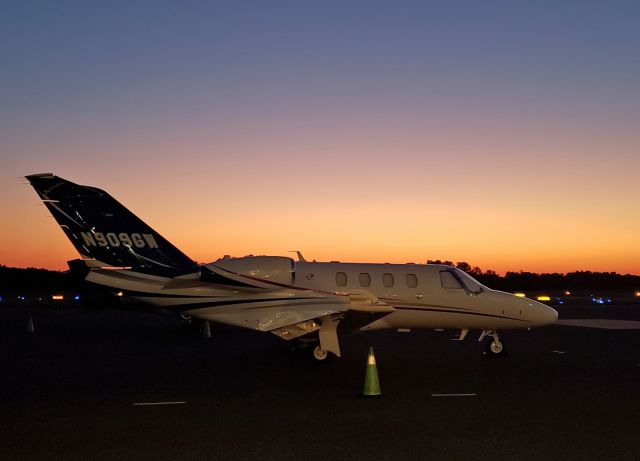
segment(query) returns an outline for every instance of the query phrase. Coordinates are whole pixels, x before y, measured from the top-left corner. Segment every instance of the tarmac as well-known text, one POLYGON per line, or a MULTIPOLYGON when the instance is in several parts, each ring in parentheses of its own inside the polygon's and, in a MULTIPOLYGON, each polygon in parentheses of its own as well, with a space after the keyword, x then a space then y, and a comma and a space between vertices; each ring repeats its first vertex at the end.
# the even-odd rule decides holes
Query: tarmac
POLYGON ((269 334, 212 325, 210 340, 198 336, 181 319, 115 310, 90 311, 73 308, 0 305, 0 460, 330 460, 474 459, 513 460, 570 459, 640 460, 640 330, 631 323, 640 321, 640 303, 623 304, 558 306, 561 319, 574 322, 527 331, 507 331, 500 334, 510 354, 502 358, 487 357, 474 331, 462 342, 452 341, 456 331, 369 332, 342 338, 343 357, 326 363, 313 362, 308 351, 292 350, 291 344, 269 334), (373 399, 360 397, 369 346, 374 347, 383 397, 373 399), (26 333, 29 317, 33 319, 34 334, 26 333))

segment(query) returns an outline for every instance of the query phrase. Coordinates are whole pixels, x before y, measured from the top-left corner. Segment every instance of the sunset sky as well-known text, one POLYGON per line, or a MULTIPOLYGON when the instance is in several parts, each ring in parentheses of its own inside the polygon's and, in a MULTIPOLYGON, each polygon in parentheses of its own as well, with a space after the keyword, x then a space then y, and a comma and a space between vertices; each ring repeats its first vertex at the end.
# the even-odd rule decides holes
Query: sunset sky
POLYGON ((326 1, 225 1, 106 1, 3 2, 0 16, 0 265, 63 269, 76 252, 22 176, 49 171, 77 183, 104 188, 192 258, 206 263, 224 255, 283 254, 299 249, 307 259, 399 263, 443 259, 468 262, 483 269, 545 272, 587 270, 640 274, 640 2, 604 1, 441 1, 326 1))

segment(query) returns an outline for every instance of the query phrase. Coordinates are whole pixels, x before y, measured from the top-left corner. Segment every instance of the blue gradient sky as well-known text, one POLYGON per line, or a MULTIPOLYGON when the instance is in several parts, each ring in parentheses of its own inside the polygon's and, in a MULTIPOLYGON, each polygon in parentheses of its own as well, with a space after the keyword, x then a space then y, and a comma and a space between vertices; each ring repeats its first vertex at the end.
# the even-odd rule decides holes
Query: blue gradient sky
POLYGON ((51 171, 76 182, 104 187, 196 260, 207 261, 225 254, 283 254, 290 249, 302 249, 308 259, 405 262, 432 259, 464 260, 494 270, 565 271, 583 269, 640 273, 640 215, 638 211, 640 152, 640 4, 636 2, 237 2, 58 2, 5 2, 0 15, 0 207, 7 219, 1 230, 0 264, 59 268, 76 255, 29 188, 16 179, 28 173, 51 171))

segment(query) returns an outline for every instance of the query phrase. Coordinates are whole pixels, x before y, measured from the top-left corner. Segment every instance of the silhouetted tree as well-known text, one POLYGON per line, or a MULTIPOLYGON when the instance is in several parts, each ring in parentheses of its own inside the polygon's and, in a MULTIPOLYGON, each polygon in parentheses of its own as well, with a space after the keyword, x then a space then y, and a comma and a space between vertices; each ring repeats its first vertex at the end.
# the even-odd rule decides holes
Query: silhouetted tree
POLYGON ((455 266, 457 268, 466 272, 471 272, 471 265, 466 262, 457 262, 455 266))
POLYGON ((427 264, 436 264, 443 265, 454 266, 454 263, 450 261, 442 261, 438 259, 439 260, 427 260, 427 264))

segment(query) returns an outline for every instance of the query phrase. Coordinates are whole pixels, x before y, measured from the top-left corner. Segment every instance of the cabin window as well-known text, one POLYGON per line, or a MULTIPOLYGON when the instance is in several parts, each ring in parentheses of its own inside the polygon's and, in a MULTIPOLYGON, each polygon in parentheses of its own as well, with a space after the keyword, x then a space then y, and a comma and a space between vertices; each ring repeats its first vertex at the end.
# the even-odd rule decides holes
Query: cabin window
POLYGON ((371 283, 371 278, 369 274, 367 273, 360 273, 359 276, 359 280, 360 286, 365 287, 369 287, 371 283))
POLYGON ((451 272, 447 271, 440 271, 440 275, 441 283, 442 287, 446 289, 461 289, 463 288, 461 284, 455 276, 451 272))
POLYGON ((343 287, 347 285, 347 277, 346 273, 342 272, 337 272, 336 275, 336 282, 338 286, 343 287))
POLYGON ((406 283, 409 288, 416 288, 418 284, 418 280, 416 275, 414 274, 406 274, 406 283))
POLYGON ((394 278, 392 274, 390 273, 383 273, 382 279, 383 281, 383 285, 388 288, 393 287, 394 285, 394 278))

